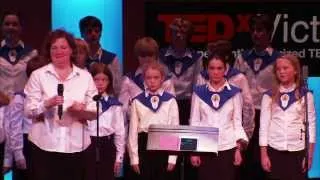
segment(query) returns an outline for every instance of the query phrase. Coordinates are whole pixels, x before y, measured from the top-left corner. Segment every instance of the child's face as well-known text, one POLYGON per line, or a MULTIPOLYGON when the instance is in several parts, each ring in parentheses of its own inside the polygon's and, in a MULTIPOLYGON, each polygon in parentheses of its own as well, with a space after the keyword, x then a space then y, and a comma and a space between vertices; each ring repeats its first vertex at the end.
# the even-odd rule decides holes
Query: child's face
POLYGON ((278 58, 276 62, 276 74, 277 78, 280 82, 282 84, 287 84, 294 83, 296 76, 297 73, 294 67, 288 59, 282 58, 278 58))
POLYGON ((257 46, 267 44, 269 43, 269 32, 267 32, 267 31, 264 27, 260 27, 256 26, 251 30, 251 38, 254 45, 257 46))
POLYGON ((224 74, 226 69, 225 65, 222 61, 222 60, 214 58, 215 59, 210 60, 208 66, 208 70, 209 78, 211 82, 218 83, 224 80, 224 74))
POLYGON ((156 57, 154 56, 138 56, 138 59, 140 66, 144 66, 143 65, 151 62, 156 61, 156 57))
POLYGON ((148 68, 150 69, 147 69, 144 75, 144 80, 147 86, 149 91, 154 92, 155 92, 160 88, 163 81, 163 76, 159 70, 148 68))
POLYGON ((95 83, 99 93, 101 94, 105 93, 108 87, 110 82, 108 76, 103 73, 99 73, 94 76, 94 81, 95 83))

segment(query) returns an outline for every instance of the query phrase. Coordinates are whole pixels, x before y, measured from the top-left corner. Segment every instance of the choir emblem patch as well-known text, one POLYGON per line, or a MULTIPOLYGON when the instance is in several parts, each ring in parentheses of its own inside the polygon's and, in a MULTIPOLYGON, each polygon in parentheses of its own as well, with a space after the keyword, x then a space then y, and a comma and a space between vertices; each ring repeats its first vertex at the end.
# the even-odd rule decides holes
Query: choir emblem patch
POLYGON ((151 101, 152 107, 153 109, 157 109, 159 105, 159 97, 157 96, 152 96, 150 100, 151 101))
POLYGON ((286 108, 288 106, 290 97, 288 94, 283 94, 283 96, 282 94, 280 98, 281 102, 281 106, 284 108, 286 108))
POLYGON ((218 108, 220 103, 220 98, 219 94, 213 94, 211 98, 212 103, 215 108, 218 108))
POLYGON ((180 75, 181 74, 183 65, 182 62, 178 61, 176 61, 175 64, 175 74, 180 75))
POLYGON ((254 60, 254 69, 255 71, 259 71, 263 62, 264 61, 260 58, 258 58, 254 60))

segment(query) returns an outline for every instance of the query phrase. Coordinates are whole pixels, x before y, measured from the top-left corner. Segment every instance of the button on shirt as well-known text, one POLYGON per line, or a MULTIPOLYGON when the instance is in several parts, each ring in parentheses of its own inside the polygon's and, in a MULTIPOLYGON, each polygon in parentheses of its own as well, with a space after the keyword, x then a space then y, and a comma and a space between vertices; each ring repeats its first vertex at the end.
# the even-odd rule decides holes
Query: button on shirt
POLYGON ((97 90, 92 77, 88 72, 73 65, 72 71, 64 82, 59 82, 58 76, 52 64, 47 65, 33 72, 25 88, 26 99, 25 108, 25 112, 29 118, 32 117, 34 118, 38 116, 42 113, 44 113, 44 121, 34 121, 29 135, 29 139, 40 148, 47 151, 67 153, 79 152, 90 146, 90 135, 87 127, 65 110, 75 102, 84 103, 86 106, 86 110, 94 112, 96 111, 96 105, 92 98, 97 92, 97 90), (60 121, 57 114, 57 107, 46 109, 44 105, 44 101, 52 97, 57 95, 57 87, 59 83, 63 83, 64 87, 64 91, 63 95, 64 99, 63 108, 63 115, 60 121))
MULTIPOLYGON (((280 151, 299 151, 304 149, 305 145, 305 135, 300 131, 305 129, 304 123, 305 119, 305 101, 304 96, 292 104, 285 110, 280 107, 278 103, 272 103, 272 97, 266 94, 263 97, 261 105, 260 127, 259 134, 259 142, 260 146, 269 146, 280 151)), ((308 102, 308 108, 309 130, 309 143, 315 143, 316 139, 315 132, 315 122, 316 118, 315 114, 314 101, 312 93, 308 92, 307 94, 308 102)), ((279 90, 283 93, 291 92, 296 89, 296 85, 292 85, 291 87, 287 88, 280 86, 279 90)))
MULTIPOLYGON (((236 140, 242 139, 248 141, 246 134, 242 126, 242 108, 241 95, 239 92, 225 102, 222 107, 217 110, 214 109, 205 102, 194 92, 192 96, 190 123, 193 126, 199 126, 214 127, 219 128, 218 151, 222 151, 231 149, 236 147, 236 140)), ((218 92, 222 91, 225 87, 229 90, 231 90, 229 83, 225 82, 225 84, 219 88, 215 90, 208 82, 206 86, 210 92, 218 92)))

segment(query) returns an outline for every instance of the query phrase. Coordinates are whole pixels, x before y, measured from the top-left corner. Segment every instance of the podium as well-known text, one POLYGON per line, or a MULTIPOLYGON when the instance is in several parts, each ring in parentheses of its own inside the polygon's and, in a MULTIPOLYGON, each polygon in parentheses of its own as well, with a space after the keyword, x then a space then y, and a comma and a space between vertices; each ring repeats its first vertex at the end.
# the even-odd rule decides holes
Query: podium
POLYGON ((218 128, 210 127, 183 126, 158 125, 150 125, 148 135, 147 150, 173 151, 174 152, 207 152, 218 153, 218 136, 219 132, 218 128))
POLYGON ((182 158, 181 167, 181 180, 185 179, 184 178, 184 155, 191 152, 196 154, 207 153, 218 153, 218 145, 219 129, 212 127, 204 127, 188 126, 180 125, 182 126, 162 125, 150 125, 148 132, 147 150, 152 151, 164 151, 170 154, 183 154, 182 158))

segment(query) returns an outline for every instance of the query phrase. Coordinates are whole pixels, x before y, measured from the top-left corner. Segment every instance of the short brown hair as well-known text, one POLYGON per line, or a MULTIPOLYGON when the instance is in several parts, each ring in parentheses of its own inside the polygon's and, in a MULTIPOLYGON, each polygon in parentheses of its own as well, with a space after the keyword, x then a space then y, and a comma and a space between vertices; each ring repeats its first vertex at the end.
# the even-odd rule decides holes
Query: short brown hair
POLYGON ((51 46, 57 39, 62 38, 67 39, 65 40, 69 43, 68 44, 72 50, 71 61, 71 63, 75 63, 76 62, 77 54, 77 50, 75 42, 73 35, 61 29, 58 29, 51 32, 49 32, 44 42, 44 44, 42 48, 42 51, 41 56, 50 62, 51 62, 50 52, 51 46))
POLYGON ((106 90, 106 93, 110 94, 114 94, 113 83, 113 77, 111 72, 106 64, 102 63, 93 63, 90 67, 90 72, 93 77, 94 77, 98 74, 101 73, 105 74, 108 78, 109 80, 109 84, 106 90))
POLYGON ((140 57, 149 56, 153 56, 158 57, 159 53, 159 46, 157 42, 151 37, 145 37, 138 39, 135 44, 134 49, 134 53, 136 58, 140 57))

